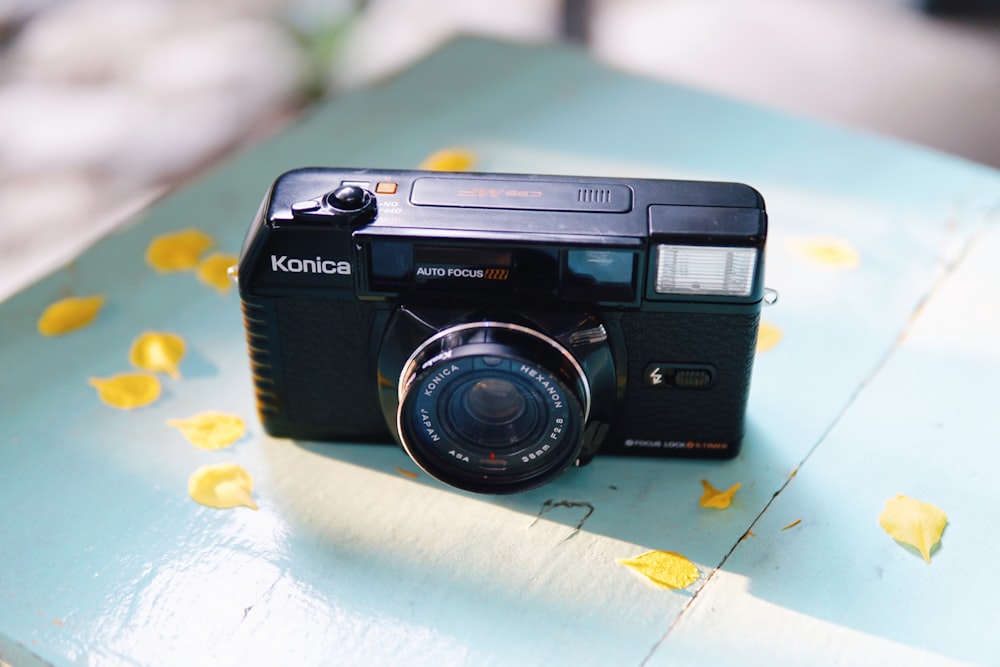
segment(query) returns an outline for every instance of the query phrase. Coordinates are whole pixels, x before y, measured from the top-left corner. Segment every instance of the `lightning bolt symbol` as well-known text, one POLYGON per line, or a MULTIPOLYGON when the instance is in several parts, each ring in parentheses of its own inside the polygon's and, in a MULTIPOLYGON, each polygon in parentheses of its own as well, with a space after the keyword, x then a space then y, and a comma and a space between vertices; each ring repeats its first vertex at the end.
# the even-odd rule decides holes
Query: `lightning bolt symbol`
POLYGON ((660 368, 656 367, 650 372, 649 376, 651 380, 653 385, 660 385, 663 381, 663 377, 660 372, 660 368))

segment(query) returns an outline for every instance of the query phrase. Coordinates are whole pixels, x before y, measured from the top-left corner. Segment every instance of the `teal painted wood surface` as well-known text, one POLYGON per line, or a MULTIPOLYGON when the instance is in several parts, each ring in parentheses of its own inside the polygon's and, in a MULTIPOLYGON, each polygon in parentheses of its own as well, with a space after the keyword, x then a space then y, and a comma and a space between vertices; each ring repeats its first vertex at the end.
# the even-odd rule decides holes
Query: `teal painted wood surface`
POLYGON ((991 479, 998 465, 995 376, 1000 373, 995 258, 1000 250, 1000 173, 947 156, 601 68, 573 49, 517 47, 465 39, 377 89, 331 101, 302 122, 159 202, 132 225, 0 306, 0 659, 13 664, 725 664, 878 663, 903 657, 930 664, 998 664, 1000 649, 991 621, 1000 585, 989 567, 998 543, 991 511, 1000 500, 991 479), (782 294, 763 319, 784 333, 776 347, 757 356, 743 454, 725 463, 603 458, 536 491, 505 498, 473 497, 403 473, 416 467, 395 447, 286 442, 265 437, 256 421, 237 298, 201 285, 190 273, 158 274, 144 265, 143 249, 157 235, 195 225, 215 236, 219 249, 236 252, 265 188, 280 171, 304 165, 411 167, 446 145, 475 151, 478 170, 697 178, 747 181, 765 194, 771 219, 767 283, 782 294), (165 394, 150 407, 122 413, 100 403, 86 379, 128 370, 128 347, 146 330, 175 331, 189 342, 180 380, 164 379, 165 394), (949 513, 950 523, 930 565, 882 533, 877 520, 884 501, 899 492, 933 502, 949 513), (198 466, 235 461, 254 474, 259 511, 206 509, 187 498, 186 479, 198 466), (166 421, 209 409, 232 411, 247 419, 250 433, 228 450, 209 452, 192 448, 166 421), (700 580, 681 592, 660 589, 616 562, 652 549, 681 552, 698 565, 700 580), (66 295, 106 294, 107 305, 93 325, 64 337, 42 338, 34 327, 45 305, 66 295), (856 268, 837 268, 809 259, 801 244, 821 237, 846 242, 861 258, 856 268), (702 478, 720 487, 741 482, 733 507, 722 512, 698 507, 702 478))

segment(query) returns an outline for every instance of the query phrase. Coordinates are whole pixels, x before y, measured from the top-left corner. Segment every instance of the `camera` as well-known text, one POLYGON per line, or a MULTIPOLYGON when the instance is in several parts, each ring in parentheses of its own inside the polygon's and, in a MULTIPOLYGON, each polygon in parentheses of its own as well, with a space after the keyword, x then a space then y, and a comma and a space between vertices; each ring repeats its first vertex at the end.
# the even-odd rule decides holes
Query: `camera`
POLYGON ((761 306, 767 218, 762 196, 748 185, 718 182, 304 167, 279 176, 269 189, 244 241, 238 267, 238 282, 260 419, 269 435, 296 439, 399 444, 419 467, 438 480, 466 491, 501 494, 533 489, 600 455, 733 458, 741 446, 761 306))

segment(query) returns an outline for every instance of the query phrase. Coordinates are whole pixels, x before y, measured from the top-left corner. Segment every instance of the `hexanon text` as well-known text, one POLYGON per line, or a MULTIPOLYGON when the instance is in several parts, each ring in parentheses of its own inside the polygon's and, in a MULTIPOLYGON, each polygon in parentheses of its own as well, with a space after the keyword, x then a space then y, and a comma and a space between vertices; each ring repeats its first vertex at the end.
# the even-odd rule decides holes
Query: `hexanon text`
POLYGON ((546 376, 527 365, 522 365, 520 371, 528 375, 539 382, 540 386, 546 391, 553 402, 553 407, 562 409, 563 405, 561 397, 558 393, 557 387, 552 384, 546 376))

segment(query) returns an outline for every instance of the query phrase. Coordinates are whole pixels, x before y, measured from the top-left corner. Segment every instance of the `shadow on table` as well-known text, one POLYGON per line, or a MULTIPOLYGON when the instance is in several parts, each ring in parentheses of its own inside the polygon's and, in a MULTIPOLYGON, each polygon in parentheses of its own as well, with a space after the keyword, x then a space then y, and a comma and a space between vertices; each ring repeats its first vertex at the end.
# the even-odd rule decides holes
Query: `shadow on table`
MULTIPOLYGON (((579 539, 585 532, 652 549, 677 550, 708 567, 716 567, 744 535, 778 489, 782 487, 795 465, 783 465, 751 426, 741 454, 732 460, 702 460, 609 456, 598 456, 587 466, 569 469, 561 477, 538 489, 511 495, 480 495, 454 489, 426 475, 398 446, 307 442, 293 442, 301 451, 355 467, 358 475, 378 477, 379 494, 392 487, 399 496, 399 502, 414 502, 413 496, 435 493, 434 511, 445 512, 469 503, 484 503, 522 515, 523 531, 530 532, 542 522, 559 524, 565 528, 559 534, 563 540, 579 539), (722 489, 739 482, 742 486, 732 507, 724 512, 699 506, 703 478, 722 489)), ((331 477, 327 483, 336 489, 339 482, 331 477)), ((387 502, 382 495, 371 502, 387 502)))

